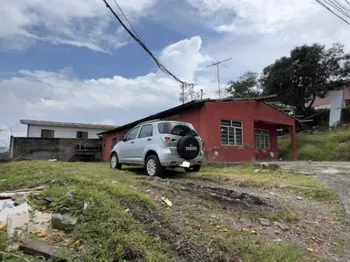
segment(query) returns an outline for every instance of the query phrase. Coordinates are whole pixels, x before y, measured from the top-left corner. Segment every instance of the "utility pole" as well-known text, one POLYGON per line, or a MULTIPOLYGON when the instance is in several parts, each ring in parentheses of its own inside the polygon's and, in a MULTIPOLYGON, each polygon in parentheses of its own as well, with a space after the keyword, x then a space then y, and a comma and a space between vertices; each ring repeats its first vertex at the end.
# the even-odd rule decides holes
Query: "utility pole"
POLYGON ((183 105, 186 101, 186 98, 189 94, 190 96, 192 101, 194 93, 194 91, 193 89, 196 84, 182 83, 181 86, 181 91, 179 99, 182 103, 183 105), (188 92, 185 92, 186 89, 188 89, 188 92))
POLYGON ((206 67, 210 67, 215 66, 217 67, 217 72, 218 88, 218 93, 220 98, 221 98, 221 94, 220 81, 220 76, 219 65, 221 64, 226 67, 223 63, 224 62, 225 62, 231 59, 232 58, 230 58, 220 61, 218 61, 206 67))

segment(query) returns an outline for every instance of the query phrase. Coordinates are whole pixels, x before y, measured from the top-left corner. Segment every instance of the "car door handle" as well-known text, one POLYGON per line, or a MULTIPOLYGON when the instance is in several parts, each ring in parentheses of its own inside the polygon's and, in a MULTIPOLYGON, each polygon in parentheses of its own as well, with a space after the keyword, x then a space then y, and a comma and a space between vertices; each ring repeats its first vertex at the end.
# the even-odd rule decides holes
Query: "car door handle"
POLYGON ((149 138, 148 137, 147 141, 151 141, 153 139, 149 138))
POLYGON ((135 142, 133 141, 129 142, 132 144, 135 142))

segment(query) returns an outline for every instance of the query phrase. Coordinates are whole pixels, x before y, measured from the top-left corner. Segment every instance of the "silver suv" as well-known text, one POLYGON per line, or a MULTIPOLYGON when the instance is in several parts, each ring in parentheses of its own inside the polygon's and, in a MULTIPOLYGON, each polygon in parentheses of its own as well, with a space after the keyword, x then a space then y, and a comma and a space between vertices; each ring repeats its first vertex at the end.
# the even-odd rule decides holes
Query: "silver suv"
POLYGON ((192 124, 185 122, 153 120, 155 121, 144 122, 131 129, 127 135, 119 142, 115 145, 111 152, 110 164, 113 169, 121 169, 123 164, 145 166, 148 176, 161 176, 166 168, 184 167, 186 172, 198 172, 201 167, 203 156, 203 143, 192 124))

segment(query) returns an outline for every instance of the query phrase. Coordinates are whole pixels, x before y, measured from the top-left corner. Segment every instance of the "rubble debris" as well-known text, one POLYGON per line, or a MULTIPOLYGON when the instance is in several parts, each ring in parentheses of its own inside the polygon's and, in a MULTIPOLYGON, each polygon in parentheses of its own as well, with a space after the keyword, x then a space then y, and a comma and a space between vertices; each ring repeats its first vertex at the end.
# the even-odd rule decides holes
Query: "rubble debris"
POLYGON ((296 199, 302 201, 303 199, 303 198, 298 196, 296 199))
POLYGON ((50 202, 50 203, 55 201, 55 197, 45 197, 44 200, 48 202, 50 202))
POLYGON ((270 220, 262 218, 259 219, 261 225, 264 226, 270 226, 271 225, 270 220))
POLYGON ((307 251, 311 253, 315 253, 313 252, 317 251, 313 248, 307 248, 307 251))
POLYGON ((56 229, 70 231, 68 230, 73 230, 77 221, 76 219, 71 217, 67 215, 55 214, 53 214, 52 217, 51 222, 52 228, 56 229))
POLYGON ((35 212, 35 214, 33 215, 31 220, 28 226, 28 230, 32 232, 41 232, 46 233, 49 231, 51 222, 52 214, 49 213, 35 212))
POLYGON ((254 173, 258 173, 262 171, 260 169, 256 169, 255 168, 254 173))
POLYGON ((30 218, 30 214, 28 213, 23 213, 19 214, 15 213, 11 213, 13 214, 9 214, 7 218, 7 234, 9 238, 13 237, 16 231, 16 234, 21 237, 22 233, 26 232, 27 228, 25 227, 29 224, 30 218))
POLYGON ((50 245, 36 240, 29 240, 29 239, 24 241, 20 244, 19 249, 24 253, 31 255, 37 255, 42 256, 47 260, 52 259, 62 261, 67 261, 68 257, 68 253, 61 251, 59 247, 50 245))
POLYGON ((161 200, 164 202, 170 207, 173 205, 171 201, 164 197, 161 197, 161 200))
POLYGON ((52 162, 56 162, 58 160, 56 159, 49 159, 48 161, 52 162))
POLYGON ((311 241, 312 240, 317 243, 319 243, 323 242, 323 240, 317 237, 313 237, 315 236, 311 237, 311 241))
POLYGON ((86 210, 88 206, 88 204, 89 203, 85 202, 84 203, 83 209, 86 210))
POLYGON ((275 222, 274 224, 279 227, 282 231, 288 231, 289 229, 290 228, 286 225, 281 223, 275 222))
POLYGON ((267 170, 265 169, 276 170, 281 169, 281 168, 278 164, 265 162, 263 163, 255 164, 256 169, 257 168, 267 170))

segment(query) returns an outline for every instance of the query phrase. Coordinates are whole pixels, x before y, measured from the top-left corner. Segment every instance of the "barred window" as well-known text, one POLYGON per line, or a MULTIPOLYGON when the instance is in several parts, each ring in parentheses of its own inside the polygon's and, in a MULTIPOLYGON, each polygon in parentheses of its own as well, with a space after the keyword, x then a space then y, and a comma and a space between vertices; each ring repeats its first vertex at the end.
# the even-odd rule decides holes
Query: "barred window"
POLYGON ((255 148, 258 149, 269 149, 270 147, 270 138, 269 131, 265 129, 255 129, 255 148))
POLYGON ((224 145, 242 146, 243 144, 243 127, 242 122, 238 121, 230 120, 221 120, 221 144, 224 145))

